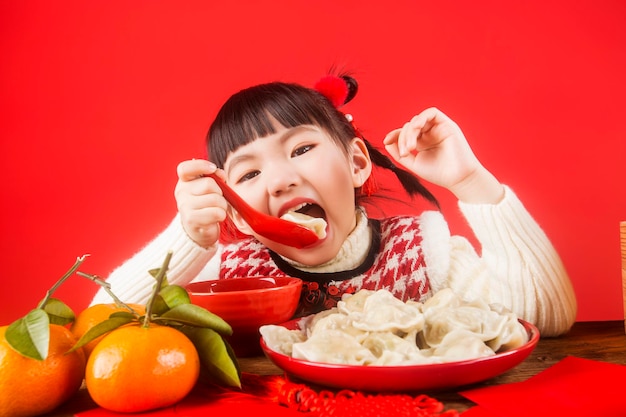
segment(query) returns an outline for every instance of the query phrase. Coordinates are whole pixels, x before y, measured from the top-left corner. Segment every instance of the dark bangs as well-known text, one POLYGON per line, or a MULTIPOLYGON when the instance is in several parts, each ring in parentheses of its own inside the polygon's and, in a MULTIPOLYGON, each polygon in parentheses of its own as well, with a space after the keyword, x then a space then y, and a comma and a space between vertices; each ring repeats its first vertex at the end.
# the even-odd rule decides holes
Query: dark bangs
POLYGON ((289 128, 307 124, 318 126, 327 132, 343 149, 347 149, 347 144, 356 134, 350 123, 344 117, 326 98, 316 91, 296 84, 274 82, 247 88, 231 96, 221 108, 210 128, 207 137, 209 159, 222 169, 229 153, 255 140, 275 133, 274 120, 284 127, 289 128))

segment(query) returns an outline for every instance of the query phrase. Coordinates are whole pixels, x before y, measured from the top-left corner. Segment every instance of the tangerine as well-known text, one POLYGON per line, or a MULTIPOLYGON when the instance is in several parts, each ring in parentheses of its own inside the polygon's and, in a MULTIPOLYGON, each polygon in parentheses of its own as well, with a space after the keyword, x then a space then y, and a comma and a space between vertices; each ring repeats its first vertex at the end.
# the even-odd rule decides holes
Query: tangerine
POLYGON ((198 380, 200 369, 199 357, 195 346, 183 333, 172 327, 150 324, 148 327, 138 324, 124 326, 114 330, 107 334, 93 350, 87 362, 85 378, 87 389, 92 399, 101 407, 115 412, 140 412, 173 405, 186 397, 198 380))
POLYGON ((48 355, 45 360, 38 360, 26 357, 14 350, 7 342, 5 336, 7 326, 0 327, 0 416, 23 417, 35 416, 49 412, 58 407, 78 391, 83 381, 86 359, 81 348, 67 354, 77 340, 70 330, 63 326, 50 324, 50 338, 48 355))
MULTIPOLYGON (((95 304, 88 307, 79 313, 76 317, 70 329, 77 339, 79 339, 89 330, 95 325, 108 319, 111 314, 117 312, 124 311, 128 312, 128 309, 114 303, 108 304, 95 304)), ((104 335, 96 338, 83 346, 84 351, 87 359, 95 347, 104 336, 104 335)), ((145 314, 145 306, 138 304, 129 304, 127 305, 141 315, 145 314)))

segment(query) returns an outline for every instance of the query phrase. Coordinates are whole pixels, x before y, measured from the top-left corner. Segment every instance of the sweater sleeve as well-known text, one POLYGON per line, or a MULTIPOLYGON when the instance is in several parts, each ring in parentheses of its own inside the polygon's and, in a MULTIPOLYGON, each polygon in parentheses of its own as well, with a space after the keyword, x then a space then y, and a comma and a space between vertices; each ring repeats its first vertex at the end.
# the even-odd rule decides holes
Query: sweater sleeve
MULTIPOLYGON (((444 266, 448 273, 433 274, 433 290, 449 287, 468 298, 483 297, 489 302, 504 305, 523 319, 536 324, 543 336, 555 336, 567 332, 575 320, 577 307, 574 290, 563 264, 553 245, 510 188, 506 187, 505 198, 499 204, 468 204, 459 202, 459 206, 480 243, 482 256, 478 255, 468 240, 460 236, 451 236, 448 241, 439 236, 433 245, 427 245, 425 250, 432 251, 431 247, 445 248, 450 257, 444 266)), ((429 232, 427 226, 426 235, 434 235, 433 231, 429 232)))
MULTIPOLYGON (((111 286, 113 293, 124 302, 133 303, 146 303, 150 297, 155 281, 148 271, 160 267, 165 259, 168 251, 172 250, 172 256, 167 273, 168 282, 172 284, 185 285, 190 282, 202 272, 206 274, 206 268, 217 251, 216 246, 206 249, 199 246, 188 237, 183 228, 178 214, 165 230, 133 256, 112 272, 106 280, 111 286)), ((101 288, 92 300, 91 304, 112 302, 111 297, 101 288)))

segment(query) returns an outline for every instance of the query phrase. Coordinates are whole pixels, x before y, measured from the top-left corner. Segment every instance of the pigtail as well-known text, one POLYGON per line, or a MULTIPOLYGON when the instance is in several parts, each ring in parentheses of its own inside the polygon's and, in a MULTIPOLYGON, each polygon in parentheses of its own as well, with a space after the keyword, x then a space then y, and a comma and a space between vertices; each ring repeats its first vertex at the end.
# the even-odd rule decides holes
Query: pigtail
POLYGON ((405 191, 411 196, 419 195, 440 209, 439 203, 435 196, 423 185, 415 175, 408 171, 399 167, 387 156, 373 146, 368 141, 363 138, 373 164, 391 171, 398 179, 405 191))
MULTIPOLYGON (((411 197, 418 195, 422 197, 440 209, 440 205, 435 197, 419 180, 414 174, 398 166, 387 156, 377 149, 368 141, 364 137, 354 124, 352 115, 345 114, 346 121, 351 124, 353 130, 356 136, 360 137, 365 143, 373 164, 388 170, 392 172, 397 178, 404 189, 411 197)), ((328 75, 319 80, 314 86, 314 89, 319 92, 329 100, 337 110, 338 109, 352 100, 356 95, 358 91, 358 84, 355 78, 347 74, 340 75, 328 75)), ((366 188, 365 195, 369 197, 376 189, 374 180, 371 176, 362 188, 366 188)))

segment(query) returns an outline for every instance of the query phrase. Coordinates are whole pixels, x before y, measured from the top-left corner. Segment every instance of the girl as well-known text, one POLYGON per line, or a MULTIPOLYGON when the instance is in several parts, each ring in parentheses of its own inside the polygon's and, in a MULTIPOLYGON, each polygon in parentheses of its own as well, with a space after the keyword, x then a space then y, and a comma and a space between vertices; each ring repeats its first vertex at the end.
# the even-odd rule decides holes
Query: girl
MULTIPOLYGON (((188 160, 179 165, 175 195, 179 213, 166 230, 107 278, 117 296, 128 302, 146 303, 154 282, 147 271, 160 265, 168 250, 174 251, 167 277, 170 283, 184 285, 192 281, 268 275, 286 275, 302 278, 305 282, 298 315, 311 314, 334 306, 343 294, 362 289, 387 289, 403 300, 423 300, 446 286, 469 299, 477 298, 504 305, 518 316, 537 325, 544 337, 565 333, 575 321, 576 301, 570 280, 553 246, 510 188, 503 185, 477 160, 459 127, 437 108, 426 109, 384 138, 385 149, 406 171, 370 145, 338 107, 353 98, 358 86, 351 76, 328 76, 311 89, 299 85, 277 82, 252 87, 236 93, 221 108, 207 135, 209 160, 188 160), (421 195, 436 205, 435 197, 419 182, 418 177, 446 188, 459 199, 459 206, 482 246, 480 257, 466 238, 451 235, 441 212, 429 209, 418 216, 398 216, 377 220, 369 218, 361 203, 374 192, 373 163, 394 172, 408 193, 421 195), (268 240, 251 229, 235 210, 230 209, 215 181, 206 175, 216 172, 253 207, 262 212, 278 217, 293 211, 326 221, 325 238, 302 250, 268 240), (232 224, 240 235, 226 239, 232 224)), ((111 302, 102 289, 91 303, 111 302)))

